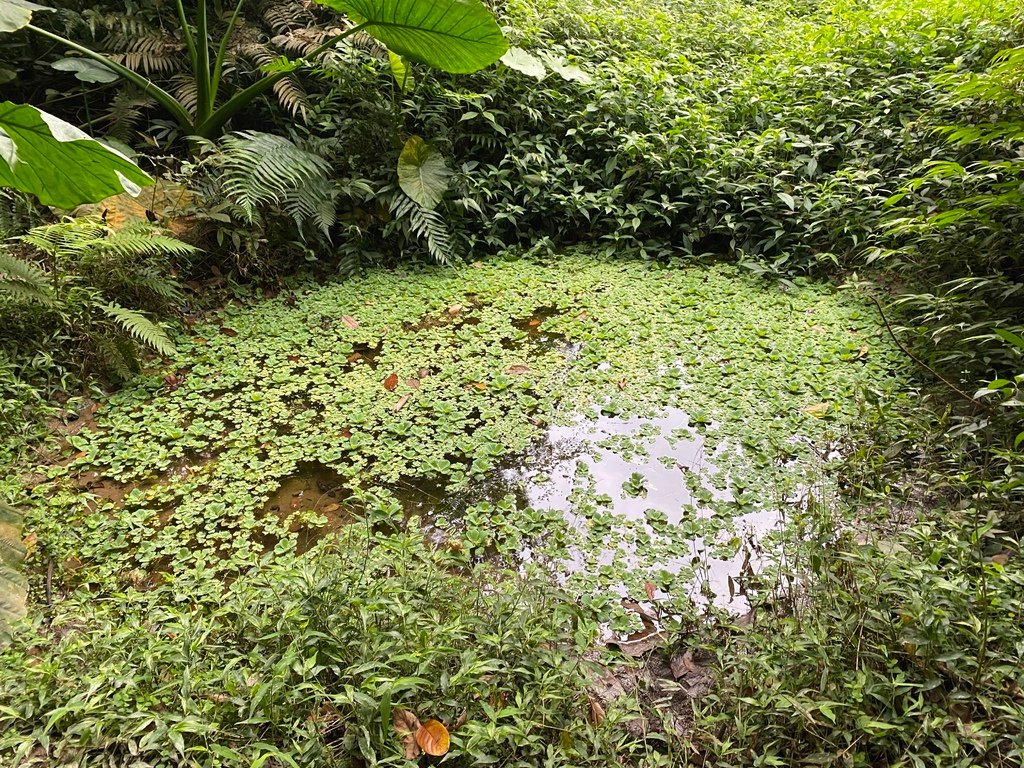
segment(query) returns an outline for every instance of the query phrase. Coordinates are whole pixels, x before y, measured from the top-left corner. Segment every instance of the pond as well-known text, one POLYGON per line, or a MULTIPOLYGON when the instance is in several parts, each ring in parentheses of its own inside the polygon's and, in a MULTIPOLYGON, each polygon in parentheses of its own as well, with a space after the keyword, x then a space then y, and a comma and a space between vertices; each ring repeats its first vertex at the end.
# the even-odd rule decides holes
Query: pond
POLYGON ((76 529, 65 552, 98 588, 116 589, 128 572, 156 577, 183 569, 204 568, 228 576, 274 552, 314 557, 338 529, 362 521, 370 539, 381 526, 420 525, 436 542, 521 569, 542 568, 582 600, 685 598, 743 614, 752 591, 764 588, 759 565, 779 554, 794 520, 823 510, 842 518, 829 467, 865 404, 892 397, 903 387, 903 364, 863 296, 800 280, 789 286, 764 282, 728 266, 667 268, 641 261, 615 261, 576 254, 552 262, 508 258, 451 269, 381 271, 325 284, 294 284, 273 297, 239 302, 196 324, 178 340, 179 357, 109 398, 88 428, 68 438, 75 453, 35 489, 34 515, 76 529))

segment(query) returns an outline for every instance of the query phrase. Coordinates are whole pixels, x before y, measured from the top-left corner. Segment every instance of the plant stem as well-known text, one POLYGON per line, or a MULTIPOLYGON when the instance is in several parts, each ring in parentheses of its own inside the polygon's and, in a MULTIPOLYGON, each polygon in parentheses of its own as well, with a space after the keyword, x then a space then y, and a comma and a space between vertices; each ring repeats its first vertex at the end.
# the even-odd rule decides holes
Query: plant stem
POLYGON ((98 53, 39 27, 29 24, 26 28, 42 36, 54 41, 103 65, 142 89, 144 93, 151 96, 172 115, 176 122, 187 128, 192 126, 192 118, 181 104, 172 95, 155 84, 147 78, 122 65, 117 63, 98 53))

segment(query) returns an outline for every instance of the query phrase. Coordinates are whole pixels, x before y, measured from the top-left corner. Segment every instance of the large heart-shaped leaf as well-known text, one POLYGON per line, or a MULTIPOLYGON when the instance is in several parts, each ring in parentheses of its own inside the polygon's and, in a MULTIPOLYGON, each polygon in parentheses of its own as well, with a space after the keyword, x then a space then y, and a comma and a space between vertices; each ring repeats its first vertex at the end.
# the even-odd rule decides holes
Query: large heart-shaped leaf
POLYGON ((119 75, 96 61, 82 57, 67 57, 54 62, 50 65, 54 70, 72 72, 79 81, 90 83, 109 83, 117 80, 119 75))
POLYGON ((0 643, 7 639, 10 623, 26 616, 27 583, 22 571, 26 550, 21 538, 22 532, 22 517, 11 507, 0 501, 0 643))
POLYGON ((442 155, 438 150, 418 136, 413 136, 406 143, 400 155, 397 168, 400 187, 411 198, 425 208, 432 209, 440 202, 447 189, 452 172, 448 167, 442 155))
POLYGON ((152 180, 129 159, 93 139, 76 127, 32 106, 3 102, 0 106, 0 186, 13 188, 36 195, 43 204, 69 209, 83 203, 92 203, 123 192, 137 194, 141 186, 152 184, 152 180))
POLYGON ((396 54, 441 70, 454 73, 474 72, 497 61, 507 51, 507 43, 493 15, 479 0, 316 0, 322 4, 344 13, 358 23, 366 24, 366 31, 396 54))
POLYGON ((0 0, 0 32, 13 32, 23 28, 30 23, 33 12, 38 11, 53 11, 54 9, 32 3, 25 0, 0 0))

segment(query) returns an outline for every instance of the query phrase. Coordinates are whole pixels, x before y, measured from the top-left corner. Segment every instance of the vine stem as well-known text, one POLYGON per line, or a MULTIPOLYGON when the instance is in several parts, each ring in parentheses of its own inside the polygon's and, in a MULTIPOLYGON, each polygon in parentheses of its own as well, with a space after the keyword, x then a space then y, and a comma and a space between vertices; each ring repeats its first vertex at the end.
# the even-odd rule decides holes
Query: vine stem
POLYGON ((997 416, 998 412, 990 406, 966 393, 953 382, 915 355, 899 340, 890 324, 882 306, 875 296, 868 296, 875 306, 889 335, 900 350, 917 365, 928 371, 952 391, 964 400, 971 403, 976 409, 980 409, 992 416, 997 416))

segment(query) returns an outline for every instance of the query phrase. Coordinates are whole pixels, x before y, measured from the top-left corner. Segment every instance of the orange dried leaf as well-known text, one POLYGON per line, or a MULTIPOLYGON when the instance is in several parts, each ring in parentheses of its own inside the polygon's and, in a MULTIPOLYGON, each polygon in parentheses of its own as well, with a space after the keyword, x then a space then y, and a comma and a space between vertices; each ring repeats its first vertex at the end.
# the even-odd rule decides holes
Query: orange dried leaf
POLYGON ((415 740, 419 747, 427 754, 433 756, 444 756, 450 748, 450 737, 447 728, 437 720, 431 719, 424 722, 417 731, 415 740))
POLYGON ((399 376, 395 373, 390 373, 385 379, 383 383, 384 388, 388 391, 393 391, 397 387, 399 380, 399 376))

